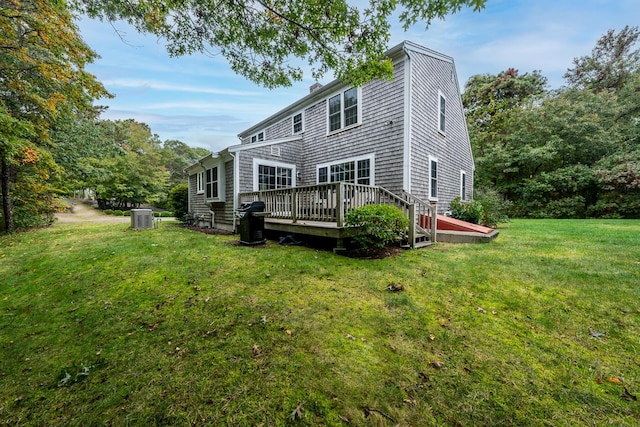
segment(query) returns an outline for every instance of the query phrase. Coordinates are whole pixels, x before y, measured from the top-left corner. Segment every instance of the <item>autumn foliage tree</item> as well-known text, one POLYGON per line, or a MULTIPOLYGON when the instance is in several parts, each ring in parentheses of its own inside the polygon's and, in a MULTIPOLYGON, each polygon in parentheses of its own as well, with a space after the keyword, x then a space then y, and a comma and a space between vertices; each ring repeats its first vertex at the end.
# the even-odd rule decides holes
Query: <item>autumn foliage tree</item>
POLYGON ((53 141, 50 131, 55 119, 64 115, 72 116, 82 111, 92 109, 92 100, 108 95, 104 87, 83 68, 97 56, 81 39, 65 2, 61 0, 8 0, 0 3, 0 151, 3 222, 6 231, 11 232, 16 228, 32 226, 52 219, 52 203, 54 190, 49 183, 59 170, 51 153, 53 141))

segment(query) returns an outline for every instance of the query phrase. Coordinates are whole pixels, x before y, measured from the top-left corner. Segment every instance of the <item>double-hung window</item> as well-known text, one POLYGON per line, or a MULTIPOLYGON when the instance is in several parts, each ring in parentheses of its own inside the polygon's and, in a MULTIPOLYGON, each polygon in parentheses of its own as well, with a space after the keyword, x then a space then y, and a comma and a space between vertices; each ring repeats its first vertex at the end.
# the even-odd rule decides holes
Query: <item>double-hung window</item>
POLYGON ((332 132, 352 126, 357 125, 360 119, 360 111, 359 92, 357 88, 350 88, 328 99, 328 128, 329 132, 332 132))
POLYGON ((435 201, 438 197, 438 160, 430 156, 429 161, 429 198, 435 201))
POLYGON ((303 131, 303 117, 302 113, 299 113, 293 116, 293 133, 295 134, 299 133, 303 131))
POLYGON ((219 167, 213 167, 205 171, 206 178, 205 182, 206 194, 206 199, 219 199, 219 167))
POLYGON ((443 134, 445 134, 446 126, 446 99, 443 94, 439 92, 438 95, 438 131, 443 134))

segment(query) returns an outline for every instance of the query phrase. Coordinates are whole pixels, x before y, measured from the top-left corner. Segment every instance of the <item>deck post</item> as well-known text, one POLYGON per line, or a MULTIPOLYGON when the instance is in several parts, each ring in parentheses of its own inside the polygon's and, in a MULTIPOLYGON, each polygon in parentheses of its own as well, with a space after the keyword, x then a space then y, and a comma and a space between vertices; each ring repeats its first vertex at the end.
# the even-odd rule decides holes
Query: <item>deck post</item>
POLYGON ((436 202, 432 202, 430 203, 431 225, 431 241, 434 243, 438 242, 437 241, 437 204, 436 202))
POLYGON ((416 238, 415 240, 416 234, 416 209, 415 204, 409 204, 408 207, 409 226, 408 231, 408 236, 409 244, 411 248, 415 248, 416 238))
POLYGON ((292 222, 295 223, 297 222, 297 192, 295 187, 291 187, 291 208, 292 222))
POLYGON ((345 212, 344 195, 344 182, 337 182, 336 206, 336 219, 337 227, 342 228, 344 225, 344 216, 345 212))

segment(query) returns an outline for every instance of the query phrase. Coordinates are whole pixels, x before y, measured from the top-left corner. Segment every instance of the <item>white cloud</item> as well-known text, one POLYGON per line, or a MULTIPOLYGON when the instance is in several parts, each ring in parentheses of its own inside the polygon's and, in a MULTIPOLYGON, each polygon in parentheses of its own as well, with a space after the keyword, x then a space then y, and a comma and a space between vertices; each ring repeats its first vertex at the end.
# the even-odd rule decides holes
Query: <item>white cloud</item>
POLYGON ((144 89, 148 89, 162 91, 187 92, 193 93, 238 96, 249 97, 262 96, 263 93, 256 91, 251 91, 205 87, 198 85, 184 85, 153 80, 130 78, 121 78, 119 79, 107 79, 102 81, 106 87, 120 87, 144 89))

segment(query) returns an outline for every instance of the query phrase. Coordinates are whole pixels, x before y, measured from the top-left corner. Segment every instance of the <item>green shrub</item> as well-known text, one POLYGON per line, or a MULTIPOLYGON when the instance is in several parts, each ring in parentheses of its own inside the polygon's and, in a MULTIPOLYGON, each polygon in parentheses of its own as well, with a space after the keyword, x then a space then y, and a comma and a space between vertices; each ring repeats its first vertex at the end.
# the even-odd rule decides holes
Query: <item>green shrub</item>
POLYGON ((164 211, 166 212, 161 212, 161 215, 159 215, 163 218, 172 217, 173 215, 173 213, 168 211, 164 211))
POLYGON ((408 219, 401 210, 394 206, 373 204, 357 208, 347 212, 345 220, 346 226, 353 227, 353 238, 363 249, 382 248, 401 241, 407 235, 409 222, 408 219))
POLYGON ((494 227, 501 223, 509 222, 509 217, 507 213, 511 207, 512 203, 504 198, 498 191, 491 189, 481 188, 475 190, 474 199, 483 207, 483 213, 480 223, 489 227, 494 227))
POLYGON ((183 221, 186 219, 185 217, 188 211, 188 184, 179 184, 171 189, 169 193, 168 200, 169 207, 171 208, 174 215, 178 220, 183 221))
POLYGON ((113 215, 114 211, 111 209, 105 209, 103 212, 107 215, 113 215))
POLYGON ((126 216, 131 216, 131 211, 129 210, 125 210, 127 211, 123 211, 123 215, 126 216))
POLYGON ((483 208, 481 204, 475 200, 467 201, 462 201, 458 195, 450 202, 451 217, 474 224, 479 224, 483 216, 483 208))
POLYGON ((116 216, 123 216, 123 211, 118 209, 117 210, 113 210, 113 215, 116 216))

